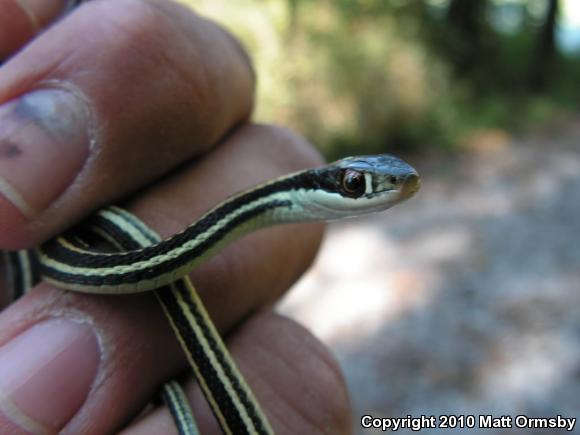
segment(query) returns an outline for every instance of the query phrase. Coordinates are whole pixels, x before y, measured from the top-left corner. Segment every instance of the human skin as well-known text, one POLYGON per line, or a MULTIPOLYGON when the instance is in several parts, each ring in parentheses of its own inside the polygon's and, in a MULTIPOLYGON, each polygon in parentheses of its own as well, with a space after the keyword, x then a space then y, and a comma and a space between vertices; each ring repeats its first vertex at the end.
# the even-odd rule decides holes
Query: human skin
MULTIPOLYGON (((229 194, 271 177, 321 163, 320 157, 304 139, 281 127, 254 124, 251 120, 255 79, 249 59, 237 41, 218 26, 171 2, 159 0, 93 0, 62 17, 63 0, 0 0, 0 57, 5 62, 0 69, 0 249, 30 248, 57 234, 106 204, 117 203, 134 213, 164 237, 177 232, 229 194)), ((33 433, 94 434, 122 432, 128 434, 171 434, 177 432, 165 406, 149 403, 162 382, 178 376, 186 389, 203 433, 220 433, 214 418, 187 369, 185 358, 153 295, 107 296, 76 294, 42 284, 0 312, 0 433, 18 434, 33 433)), ((222 335, 277 433, 350 433, 351 421, 345 384, 338 365, 326 347, 298 324, 271 311, 272 305, 311 263, 323 234, 319 223, 273 228, 252 234, 232 244, 190 275, 222 335)), ((0 288, 4 302, 9 300, 9 288, 0 288)))

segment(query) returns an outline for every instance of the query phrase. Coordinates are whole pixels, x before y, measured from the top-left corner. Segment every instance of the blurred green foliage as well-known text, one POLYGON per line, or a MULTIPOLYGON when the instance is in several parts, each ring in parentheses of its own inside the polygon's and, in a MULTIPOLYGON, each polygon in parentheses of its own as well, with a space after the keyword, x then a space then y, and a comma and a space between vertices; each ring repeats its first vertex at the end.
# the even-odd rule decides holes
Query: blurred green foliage
POLYGON ((236 34, 248 49, 255 63, 258 79, 256 120, 286 125, 304 134, 330 158, 351 153, 424 150, 428 148, 455 149, 463 144, 473 132, 484 129, 504 129, 511 132, 537 125, 578 107, 580 62, 571 56, 560 53, 554 43, 555 25, 558 14, 558 1, 414 0, 403 1, 359 0, 239 0, 232 2, 221 0, 182 0, 202 14, 215 20, 236 34))

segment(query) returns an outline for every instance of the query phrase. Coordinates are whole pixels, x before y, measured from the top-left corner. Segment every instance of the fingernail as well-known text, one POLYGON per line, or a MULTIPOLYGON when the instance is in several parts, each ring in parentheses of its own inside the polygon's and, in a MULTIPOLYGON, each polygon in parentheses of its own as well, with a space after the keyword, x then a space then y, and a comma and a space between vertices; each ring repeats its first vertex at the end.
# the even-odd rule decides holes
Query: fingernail
POLYGON ((62 428, 80 408, 87 396, 97 372, 100 360, 100 350, 98 341, 93 329, 89 324, 67 319, 55 319, 38 324, 25 331, 0 348, 0 410, 10 420, 23 429, 35 433, 54 433, 62 428))
POLYGON ((69 186, 83 166, 88 155, 90 146, 89 111, 84 101, 74 93, 63 89, 40 89, 0 106, 0 193, 29 220, 50 205, 69 186))

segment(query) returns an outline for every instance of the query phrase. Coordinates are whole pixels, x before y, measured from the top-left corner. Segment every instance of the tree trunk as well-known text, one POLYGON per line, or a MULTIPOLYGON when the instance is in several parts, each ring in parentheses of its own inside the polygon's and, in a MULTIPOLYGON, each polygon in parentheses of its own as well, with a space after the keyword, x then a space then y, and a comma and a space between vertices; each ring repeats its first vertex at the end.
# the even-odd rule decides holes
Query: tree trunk
POLYGON ((487 70, 493 69, 492 65, 495 61, 495 52, 492 32, 490 31, 486 17, 487 6, 487 0, 452 0, 448 7, 446 17, 447 27, 447 56, 454 66, 455 73, 460 77, 468 78, 482 85, 487 83, 487 70))
POLYGON ((532 90, 541 92, 547 88, 552 74, 554 73, 558 55, 555 43, 555 35, 559 6, 559 0, 549 0, 549 2, 544 21, 539 32, 533 55, 530 82, 532 90))

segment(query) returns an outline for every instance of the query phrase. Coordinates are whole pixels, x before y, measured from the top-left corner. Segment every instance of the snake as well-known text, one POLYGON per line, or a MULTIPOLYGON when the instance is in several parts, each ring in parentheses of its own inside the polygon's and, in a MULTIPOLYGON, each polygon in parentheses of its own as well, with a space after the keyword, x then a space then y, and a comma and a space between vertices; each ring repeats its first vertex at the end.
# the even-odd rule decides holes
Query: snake
MULTIPOLYGON (((410 198, 420 189, 421 180, 416 170, 402 159, 388 154, 348 157, 320 167, 306 169, 273 179, 233 195, 208 211, 179 233, 163 240, 138 217, 119 207, 110 206, 99 211, 78 226, 32 250, 13 252, 6 255, 15 292, 19 294, 31 288, 41 279, 64 290, 102 294, 123 294, 153 291, 181 345, 204 395, 224 434, 274 434, 273 430, 263 410, 235 364, 187 275, 194 269, 230 243, 248 233, 274 225, 316 221, 332 221, 382 211, 410 198)), ((162 394, 181 434, 195 434, 198 430, 186 397, 176 381, 163 385, 162 394)))

